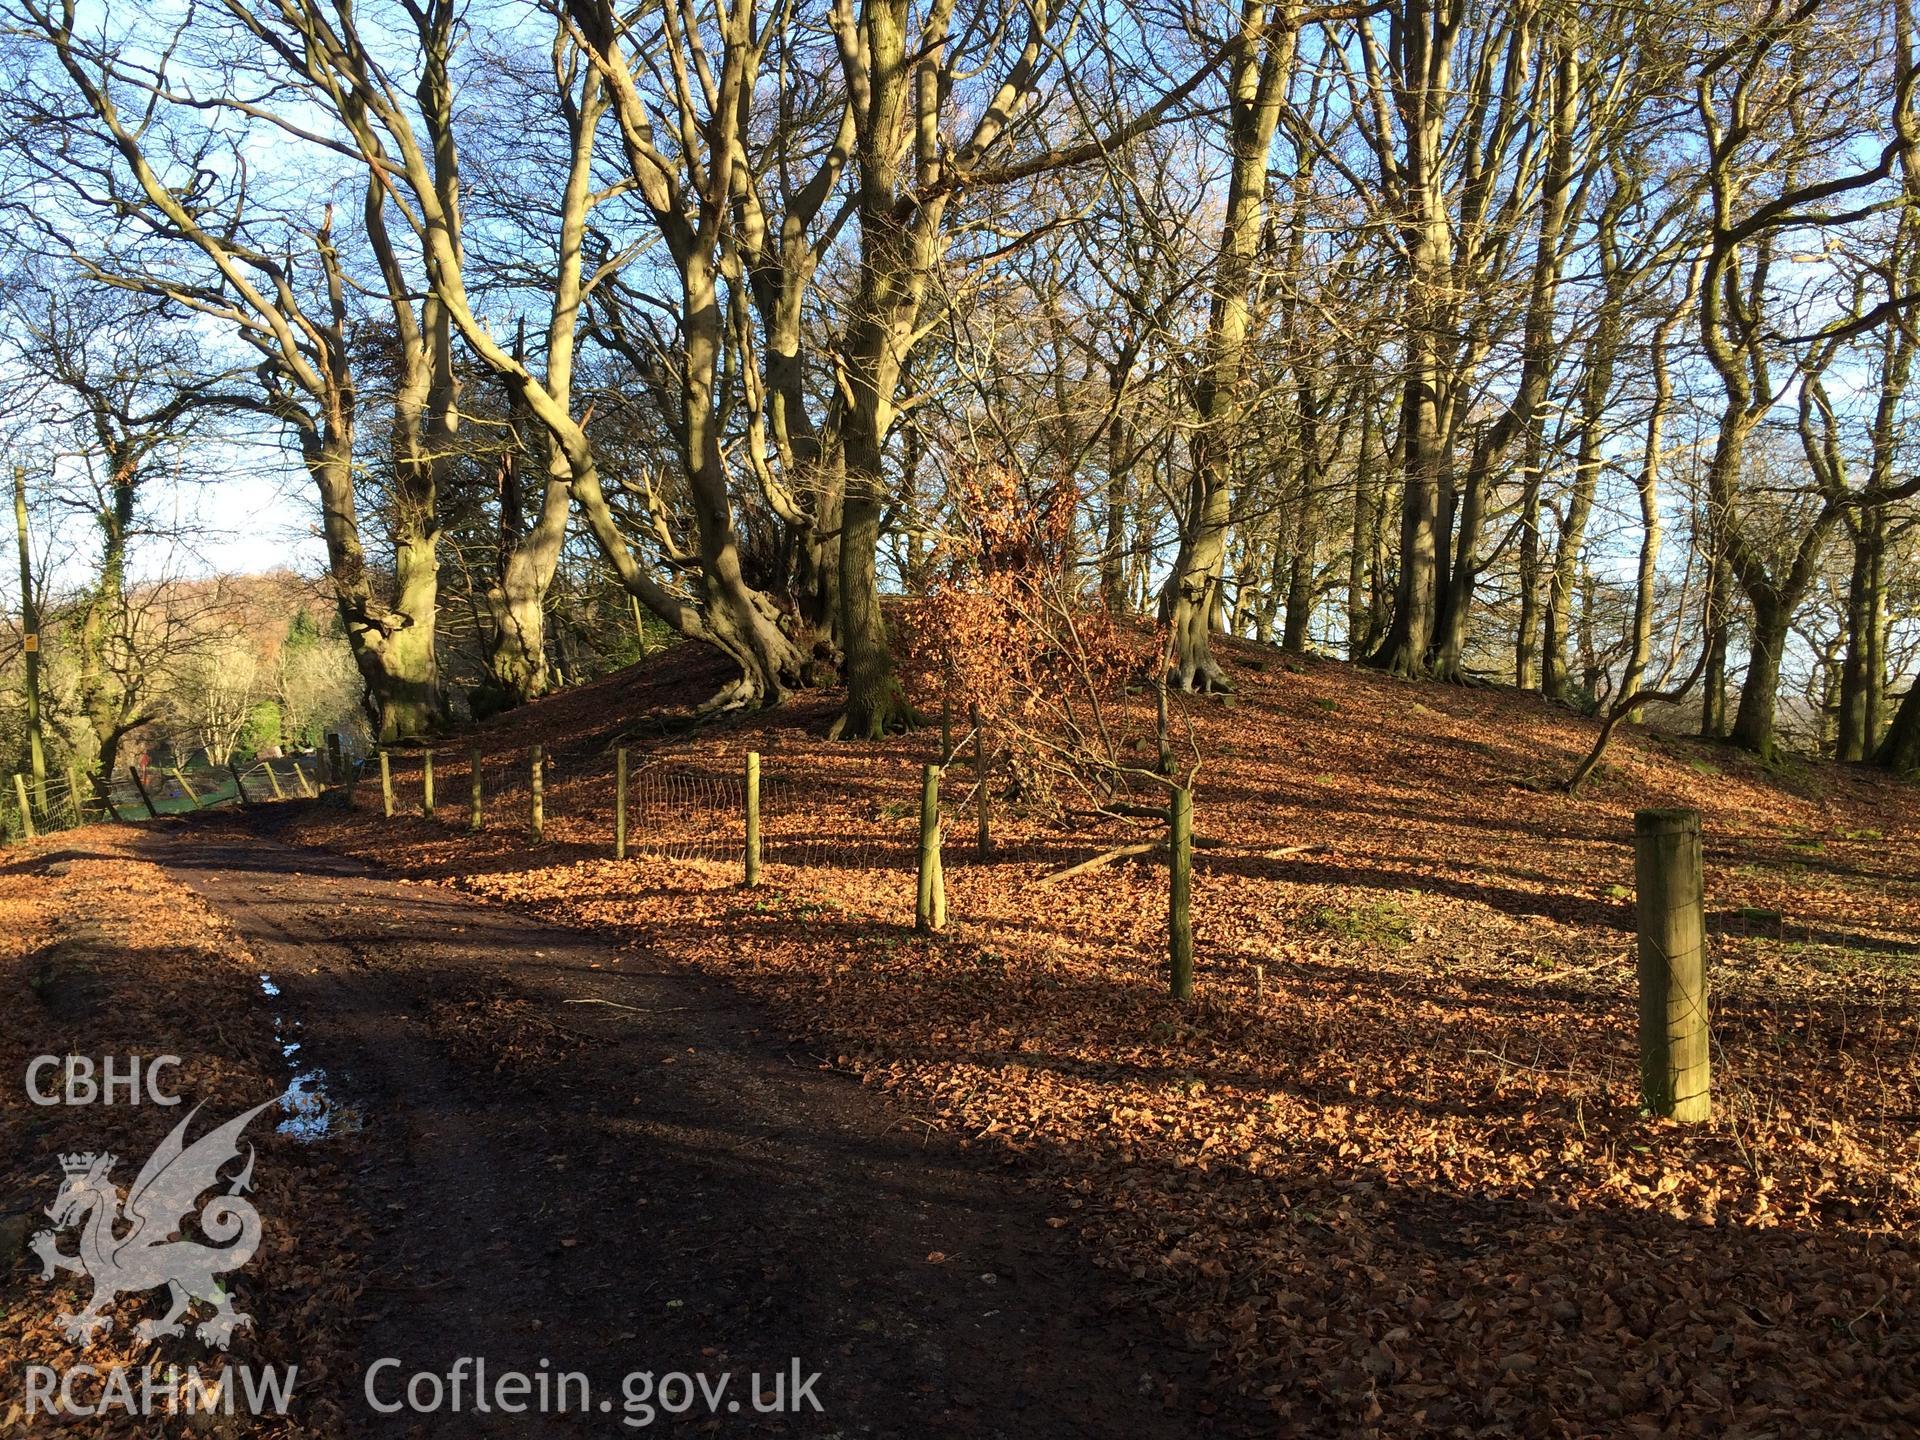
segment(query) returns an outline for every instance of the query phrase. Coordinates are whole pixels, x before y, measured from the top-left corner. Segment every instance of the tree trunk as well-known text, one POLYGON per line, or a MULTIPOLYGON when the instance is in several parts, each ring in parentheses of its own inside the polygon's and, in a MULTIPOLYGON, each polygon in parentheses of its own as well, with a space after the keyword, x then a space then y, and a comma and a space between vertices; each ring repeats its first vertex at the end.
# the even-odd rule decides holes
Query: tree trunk
POLYGON ((1517 582, 1519 609, 1514 648, 1514 674, 1516 687, 1527 692, 1538 686, 1536 633, 1540 625, 1539 602, 1541 563, 1540 527, 1544 445, 1537 428, 1526 439, 1522 462, 1522 493, 1520 507, 1517 582))
POLYGON ((1306 652, 1311 618, 1315 607, 1314 578, 1314 559, 1319 537, 1319 507, 1322 482, 1318 406, 1311 384, 1304 380, 1297 389, 1300 412, 1301 480, 1296 523, 1288 562, 1282 649, 1292 655, 1306 652))
POLYGON ((1437 392, 1437 362, 1430 337, 1415 335, 1408 340, 1417 357, 1405 387, 1402 403, 1402 464, 1405 476, 1400 529, 1400 567, 1392 620, 1384 641, 1370 662, 1394 674, 1411 677, 1424 675, 1437 616, 1438 557, 1443 457, 1437 392))
POLYGON ((486 657, 487 679, 476 699, 476 718, 517 706, 546 693, 551 683, 545 643, 545 597, 557 568, 571 509, 570 478, 565 458, 555 448, 550 461, 540 515, 530 532, 520 534, 516 454, 506 456, 500 532, 493 580, 484 596, 491 626, 486 657))
MULTIPOLYGON (((435 649, 438 566, 436 535, 403 533, 395 536, 395 615, 400 621, 389 634, 364 626, 358 627, 357 662, 368 687, 368 701, 382 743, 425 736, 437 730, 444 716, 435 649)), ((355 636, 356 626, 348 625, 349 640, 355 636)))
MULTIPOLYGON (((1551 84, 1551 135, 1540 200, 1540 217, 1523 331, 1521 371, 1512 407, 1475 446, 1460 516, 1435 670, 1441 678, 1459 679, 1470 629, 1472 604, 1479 572, 1479 546, 1495 471, 1517 434, 1523 440, 1523 468, 1521 585, 1523 626, 1536 603, 1541 445, 1541 417, 1557 352, 1554 324, 1573 184, 1574 139, 1581 89, 1581 65, 1571 44, 1558 46, 1551 84)), ((1601 248, 1610 251, 1617 212, 1611 205, 1601 222, 1601 248)), ((1524 646, 1516 648, 1516 669, 1531 672, 1532 661, 1524 646)))
POLYGON ((99 775, 111 777, 121 736, 139 719, 140 687, 146 679, 142 665, 115 662, 108 649, 125 649, 127 618, 126 569, 127 544, 135 514, 137 481, 131 460, 122 454, 109 454, 111 492, 106 505, 94 516, 101 530, 102 544, 99 575, 86 604, 79 626, 77 699, 96 741, 96 767, 99 775))
MULTIPOLYGON (((1622 695, 1631 695, 1642 688, 1651 656, 1654 592, 1661 541, 1658 489, 1666 412, 1672 396, 1671 376, 1667 361, 1668 343, 1683 311, 1679 310, 1656 329, 1649 357, 1655 388, 1645 430, 1642 462, 1635 481, 1643 529, 1637 572, 1629 654, 1622 682, 1622 695)), ((1626 717, 1636 725, 1643 720, 1643 711, 1637 706, 1626 717)))
POLYGON ((1853 538, 1845 642, 1836 712, 1835 758, 1853 763, 1867 759, 1877 739, 1879 718, 1875 704, 1875 677, 1880 668, 1878 649, 1884 605, 1885 517, 1880 506, 1867 506, 1859 517, 1853 538))
POLYGON ((1170 628, 1173 657, 1171 683, 1183 690, 1210 691, 1232 689, 1208 647, 1213 615, 1219 604, 1231 493, 1233 430, 1239 418, 1252 307, 1251 282, 1267 214, 1269 157, 1291 71, 1297 32, 1291 27, 1269 28, 1263 5, 1248 3, 1242 10, 1242 46, 1234 52, 1228 86, 1228 122, 1231 169, 1221 243, 1215 270, 1204 361, 1196 385, 1196 427, 1190 442, 1191 476, 1178 553, 1161 592, 1160 619, 1170 628))
POLYGON ((41 717, 40 667, 41 663, 39 627, 31 561, 25 466, 13 466, 13 494, 17 534, 21 597, 21 621, 23 634, 33 640, 32 648, 26 649, 23 659, 26 747, 25 762, 34 784, 34 799, 44 816, 47 809, 46 776, 46 758, 41 717))
POLYGON ((1749 648, 1749 662, 1731 735, 1734 742, 1766 759, 1772 756, 1779 680, 1793 606, 1785 597, 1754 597, 1753 625, 1749 648))
POLYGON ((1901 775, 1911 775, 1920 771, 1920 681, 1915 681, 1910 687, 1897 710, 1892 725, 1874 753, 1873 764, 1901 775))
MULTIPOLYGON (((847 698, 837 729, 847 739, 877 738, 912 715, 895 676, 878 586, 878 551, 886 492, 884 451, 894 423, 899 385, 919 326, 920 310, 932 270, 943 250, 945 194, 928 196, 902 216, 901 187, 910 155, 921 179, 931 178, 940 163, 937 143, 939 96, 931 57, 924 68, 908 55, 909 8, 905 0, 877 0, 863 6, 856 22, 835 23, 847 85, 863 92, 856 121, 857 181, 854 204, 861 245, 857 284, 846 326, 843 434, 846 475, 839 553, 841 639, 845 654, 847 698)), ((930 57, 945 42, 944 17, 919 39, 930 57)))
POLYGON ((1542 649, 1545 666, 1543 682, 1546 695, 1560 703, 1574 702, 1568 655, 1573 593, 1577 581, 1579 561, 1598 476, 1597 456, 1590 465, 1581 465, 1569 498, 1568 511, 1560 528, 1554 568, 1550 576, 1542 649))
POLYGON ((1727 667, 1730 646, 1732 589, 1725 562, 1716 554, 1711 522, 1707 543, 1709 548, 1703 622, 1704 642, 1707 654, 1702 683, 1701 738, 1723 739, 1727 731, 1726 706, 1727 667))
POLYGON ((846 665, 847 701, 842 734, 849 739, 878 739, 897 722, 908 718, 893 668, 878 588, 877 567, 882 501, 878 493, 878 456, 872 460, 874 473, 863 473, 863 467, 851 458, 857 447, 850 442, 849 485, 842 516, 839 578, 842 636, 846 665))
POLYGON ((855 319, 849 326, 847 348, 849 395, 843 425, 846 483, 840 533, 839 566, 840 631, 844 651, 847 697, 840 732, 846 739, 875 739, 913 717, 896 678, 878 584, 878 555, 886 497, 885 446, 893 424, 906 335, 893 318, 902 312, 917 316, 919 287, 913 262, 903 250, 913 240, 900 234, 884 240, 888 227, 880 218, 863 214, 863 236, 869 240, 861 271, 855 319))
POLYGON ((435 652, 435 625, 438 587, 437 532, 420 527, 432 517, 411 506, 395 516, 393 528, 395 597, 391 606, 380 605, 372 592, 354 508, 352 430, 344 415, 351 402, 343 396, 336 399, 337 416, 325 433, 309 426, 299 430, 305 461, 322 498, 322 525, 335 599, 352 655, 366 688, 366 706, 381 744, 422 737, 435 731, 443 716, 435 652))
POLYGON ((1435 10, 1421 5, 1395 17, 1395 44, 1405 68, 1395 99, 1402 112, 1405 151, 1400 160, 1400 230, 1407 261, 1403 308, 1405 364, 1398 449, 1403 480, 1398 577, 1391 624, 1370 663, 1398 675, 1413 677, 1427 673, 1441 601, 1443 549, 1451 532, 1444 527, 1443 496, 1451 471, 1450 438, 1444 423, 1446 356, 1457 318, 1453 284, 1453 236, 1444 156, 1456 26, 1435 10))
POLYGON ((1347 579, 1347 655, 1350 662, 1362 659, 1372 646, 1372 598, 1369 586, 1369 563, 1375 540, 1374 529, 1375 522, 1371 448, 1375 432, 1371 400, 1364 395, 1358 396, 1361 430, 1353 484, 1353 507, 1347 579))
MULTIPOLYGON (((1106 434, 1108 456, 1105 504, 1105 528, 1099 568, 1102 600, 1109 613, 1122 614, 1127 609, 1124 561, 1127 535, 1129 472, 1134 444, 1133 427, 1125 414, 1116 408, 1106 434)), ((1109 384, 1117 400, 1126 378, 1116 371, 1109 384)))
POLYGON ((1602 434, 1622 328, 1617 298, 1610 294, 1589 344, 1581 392, 1581 412, 1574 481, 1559 533, 1549 585, 1542 649, 1544 694, 1562 704, 1574 701, 1568 662, 1571 608, 1588 523, 1602 465, 1602 434))

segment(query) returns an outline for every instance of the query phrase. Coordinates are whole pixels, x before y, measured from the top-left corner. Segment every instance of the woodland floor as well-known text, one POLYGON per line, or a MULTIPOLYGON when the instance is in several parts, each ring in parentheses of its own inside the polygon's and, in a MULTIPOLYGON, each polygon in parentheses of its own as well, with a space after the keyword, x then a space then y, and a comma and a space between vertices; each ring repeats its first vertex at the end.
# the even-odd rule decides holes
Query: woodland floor
MULTIPOLYGON (((1920 1016, 1920 845, 1910 787, 1832 766, 1761 767, 1718 747, 1630 732, 1577 800, 1551 791, 1591 741, 1594 725, 1512 693, 1422 686, 1233 645, 1237 702, 1197 705, 1196 869, 1197 1001, 1183 1010, 1164 998, 1164 869, 1141 859, 1042 887, 1041 877, 1131 837, 1118 820, 996 807, 994 854, 974 858, 963 794, 948 825, 949 934, 912 935, 912 816, 936 733, 862 747, 824 741, 833 697, 690 730, 676 722, 720 677, 681 651, 483 727, 488 828, 466 833, 466 741, 439 751, 437 816, 419 817, 417 759, 395 763, 403 817, 380 818, 377 787, 360 786, 354 810, 297 802, 154 833, 74 831, 0 862, 12 1013, 38 1015, 76 927, 93 926, 138 964, 81 964, 109 994, 86 1013, 86 1053, 168 1041, 236 1109, 279 1062, 258 971, 291 980, 279 1002, 370 1123, 335 1146, 286 1147, 277 1213, 340 1214, 265 1267, 352 1370, 355 1345, 422 1338, 406 1315, 431 1315, 441 1354, 578 1343, 579 1365, 699 1366, 675 1347, 714 1348, 711 1370, 797 1353, 846 1383, 841 1411, 793 1433, 1122 1435, 1203 1425, 1223 1434, 1480 1435, 1910 1434, 1920 1422, 1920 1016), (1704 814, 1713 951, 1716 1119, 1687 1129, 1647 1121, 1636 1103, 1630 814, 1645 804, 1692 804, 1704 814), (735 781, 750 748, 767 774, 767 883, 740 888, 735 781), (635 858, 610 859, 612 746, 636 749, 635 858), (177 897, 170 874, 201 894, 123 940, 103 892, 177 897), (526 745, 548 747, 545 841, 527 839, 526 745), (186 978, 253 994, 210 1038, 186 978), (76 857, 59 887, 41 877, 64 848, 76 857)), ((48 1148, 74 1143, 9 1091, 0 1134, 8 1191, 49 1192, 48 1148)), ((24 1264, 10 1277, 0 1356, 11 1365, 53 1344, 24 1264)), ((52 1019, 4 1035, 6 1065, 70 1039, 52 1019)))

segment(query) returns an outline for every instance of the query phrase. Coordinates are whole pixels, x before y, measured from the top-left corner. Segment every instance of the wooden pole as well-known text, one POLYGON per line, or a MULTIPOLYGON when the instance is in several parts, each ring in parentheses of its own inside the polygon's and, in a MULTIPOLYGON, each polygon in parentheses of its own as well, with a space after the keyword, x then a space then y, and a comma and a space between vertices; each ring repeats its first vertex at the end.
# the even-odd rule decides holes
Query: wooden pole
POLYGON ((1193 973, 1193 937, 1191 917, 1192 835, 1192 798, 1189 790, 1177 787, 1172 793, 1169 809, 1169 857, 1170 879, 1169 902, 1170 992, 1174 999, 1184 1002, 1191 998, 1193 973))
MULTIPOLYGON (((279 782, 271 759, 264 759, 262 764, 268 779, 273 798, 282 801, 285 797, 284 792, 279 782)), ((384 769, 384 752, 382 757, 384 769)))
POLYGON ((932 855, 933 879, 931 890, 932 912, 932 929, 937 932, 944 932, 947 925, 947 895, 944 877, 944 864, 939 825, 936 820, 935 848, 932 855))
POLYGON ((150 820, 157 820, 158 816, 145 786, 141 778, 137 767, 129 766, 129 772, 146 810, 150 820))
POLYGON ((243 809, 247 808, 250 803, 244 788, 244 784, 240 770, 229 755, 227 766, 236 787, 236 794, 239 805, 243 809))
POLYGON ((296 757, 294 761, 293 773, 303 796, 307 798, 317 798, 317 792, 296 757))
POLYGON ((341 738, 338 732, 329 732, 326 737, 326 750, 331 783, 338 785, 345 784, 345 769, 341 738))
POLYGON ((988 772, 983 728, 978 704, 971 707, 974 744, 974 766, 976 774, 977 855, 984 860, 989 856, 991 848, 989 795, 987 781, 988 772))
POLYGON ((435 805, 434 784, 434 752, 430 749, 423 752, 422 784, 422 815, 428 818, 433 817, 435 805))
POLYGON ((626 858, 626 747, 622 746, 612 753, 612 859, 619 860, 626 858))
POLYGON ((747 887, 754 887, 760 884, 761 852, 760 778, 760 754, 750 750, 745 756, 745 835, 744 882, 747 887))
POLYGON ((531 778, 531 800, 530 831, 532 839, 537 843, 544 838, 544 798, 543 747, 539 743, 530 746, 531 778))
POLYGON ((1684 1122, 1701 1122, 1711 1118, 1710 1067, 1701 827, 1699 812, 1687 809, 1646 809, 1635 815, 1635 865, 1637 896, 1639 1015, 1643 1099, 1650 1111, 1684 1122))
POLYGON ((939 789, 941 776, 941 766, 930 764, 924 767, 920 821, 918 878, 915 927, 917 931, 930 932, 943 927, 945 917, 944 888, 940 865, 939 789))
POLYGON ((26 782, 22 774, 15 772, 13 778, 25 839, 32 840, 37 836, 29 800, 26 782))
POLYGON ((481 748, 477 745, 470 748, 470 831, 477 833, 484 828, 483 756, 481 748))
POLYGON ((381 779, 383 802, 383 811, 385 818, 392 818, 394 813, 394 794, 389 753, 384 748, 379 751, 379 766, 381 779))
POLYGON ((626 747, 622 746, 612 753, 612 859, 619 860, 626 858, 626 747))
POLYGON ((170 768, 170 772, 180 786, 183 793, 195 809, 199 808, 199 796, 185 776, 181 767, 176 765, 170 768))

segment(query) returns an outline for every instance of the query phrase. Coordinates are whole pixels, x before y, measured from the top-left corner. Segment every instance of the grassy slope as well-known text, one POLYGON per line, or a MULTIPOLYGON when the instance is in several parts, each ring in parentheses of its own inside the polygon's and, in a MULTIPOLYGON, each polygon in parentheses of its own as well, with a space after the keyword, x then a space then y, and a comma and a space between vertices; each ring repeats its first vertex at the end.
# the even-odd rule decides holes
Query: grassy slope
POLYGON ((1116 822, 997 814, 994 861, 973 861, 963 816, 950 826, 951 935, 912 936, 911 814, 930 733, 869 747, 824 742, 833 696, 664 738, 658 716, 698 701, 723 678, 707 657, 685 650, 505 718, 481 732, 493 795, 486 834, 466 836, 464 744, 440 763, 436 821, 309 813, 306 837, 576 922, 601 926, 758 992, 831 1063, 888 1087, 928 1122, 991 1138, 1058 1194, 1059 1225, 1113 1271, 1124 1293, 1215 1350, 1220 1391, 1316 1431, 1392 1434, 1822 1430, 1897 1433, 1920 1418, 1913 1228, 1920 1217, 1920 1071, 1914 962, 1920 939, 1920 848, 1909 786, 1827 765, 1768 771, 1721 748, 1627 732, 1577 801, 1528 785, 1568 773, 1595 726, 1515 693, 1417 685, 1229 643, 1239 702, 1197 706, 1197 829, 1223 843, 1203 853, 1196 882, 1200 1001, 1181 1011, 1163 998, 1164 872, 1125 863, 1049 888, 1036 878, 1129 836, 1116 822), (1635 1103, 1630 812, 1647 804, 1699 806, 1705 816, 1715 971, 1717 1119, 1692 1131, 1648 1123, 1635 1103), (733 815, 716 809, 748 748, 766 756, 770 866, 763 891, 738 890, 733 815), (611 744, 637 746, 636 835, 650 849, 709 861, 609 860, 611 744), (525 744, 553 748, 546 844, 526 842, 525 744))

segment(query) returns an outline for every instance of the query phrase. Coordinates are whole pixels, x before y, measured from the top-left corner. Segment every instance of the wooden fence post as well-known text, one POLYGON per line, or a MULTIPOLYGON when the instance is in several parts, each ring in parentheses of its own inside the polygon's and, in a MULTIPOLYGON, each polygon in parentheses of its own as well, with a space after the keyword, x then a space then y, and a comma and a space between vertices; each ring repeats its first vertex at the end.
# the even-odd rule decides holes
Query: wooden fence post
POLYGON ((980 859, 987 859, 991 849, 987 760, 985 749, 984 734, 979 707, 976 703, 971 709, 974 745, 974 766, 976 775, 977 853, 980 859))
POLYGON ((1189 789, 1175 788, 1172 792, 1169 809, 1169 862, 1170 876, 1169 899, 1170 990, 1172 998, 1183 1002, 1191 998, 1194 954, 1191 916, 1192 798, 1189 789))
POLYGON ((745 757, 745 833, 744 882, 747 887, 756 887, 760 882, 761 853, 760 776, 760 754, 750 750, 745 757))
POLYGON ((245 792, 242 774, 230 755, 227 764, 228 768, 236 787, 236 795, 241 809, 249 808, 250 802, 245 792))
POLYGON ((433 817, 435 805, 434 782, 434 752, 430 749, 423 751, 422 784, 422 815, 428 818, 433 817))
POLYGON ((341 737, 338 732, 328 732, 326 738, 326 751, 331 783, 342 786, 346 780, 346 775, 341 737))
POLYGON ((615 831, 614 858, 619 861, 627 858, 627 804, 629 783, 628 778, 629 753, 627 747, 616 748, 615 763, 615 786, 614 811, 615 831))
POLYGON ((941 766, 930 764, 924 767, 920 820, 918 877, 915 929, 923 932, 938 931, 945 926, 944 880, 941 865, 939 801, 941 766))
POLYGON ((1701 827, 1699 812, 1688 809, 1645 809, 1635 815, 1635 863, 1637 902, 1639 1018, 1643 1099, 1651 1111, 1684 1122, 1701 1122, 1711 1117, 1710 1067, 1701 827))
MULTIPOLYGON (((264 759, 262 764, 268 779, 273 798, 277 800, 283 800, 285 796, 274 769, 272 759, 264 759)), ((382 758, 384 763, 384 752, 382 752, 382 758)))
POLYGON ((157 820, 158 816, 145 786, 141 778, 137 767, 129 766, 129 772, 146 810, 150 820, 157 820))
POLYGON ((392 819, 394 812, 394 795, 391 771, 390 754, 383 747, 379 752, 379 765, 381 780, 384 818, 392 819))
POLYGON ((470 748, 470 831, 477 833, 484 828, 483 757, 481 748, 477 745, 470 748))
POLYGON ((37 835, 31 810, 25 781, 22 775, 16 771, 13 778, 22 821, 24 837, 28 840, 34 840, 37 835))
POLYGON ((302 793, 306 798, 317 798, 317 792, 299 762, 298 757, 295 757, 293 771, 296 780, 302 793))
POLYGON ((195 809, 199 809, 199 796, 184 775, 182 767, 176 765, 170 768, 170 772, 180 786, 184 795, 188 798, 190 803, 195 809))
POLYGON ((531 772, 531 800, 530 833, 535 842, 542 841, 544 833, 544 800, 543 745, 533 744, 530 748, 531 772))

